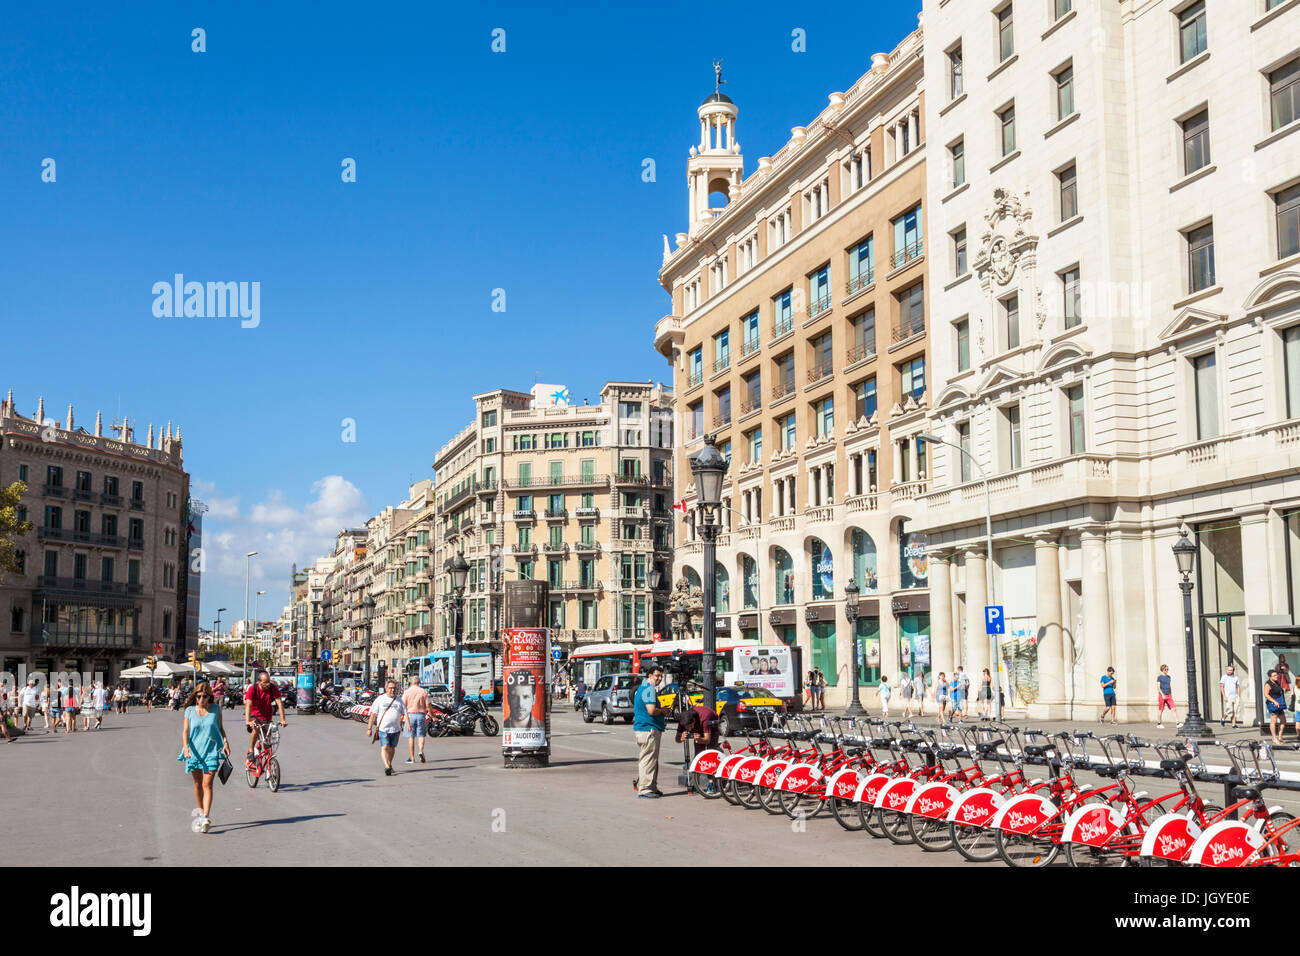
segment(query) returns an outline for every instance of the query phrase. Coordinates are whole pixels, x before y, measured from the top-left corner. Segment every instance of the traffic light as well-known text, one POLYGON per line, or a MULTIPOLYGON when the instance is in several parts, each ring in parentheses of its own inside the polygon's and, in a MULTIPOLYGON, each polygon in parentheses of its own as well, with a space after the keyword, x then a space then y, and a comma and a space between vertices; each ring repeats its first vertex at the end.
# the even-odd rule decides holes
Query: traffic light
POLYGON ((157 665, 157 661, 153 656, 149 656, 146 660, 146 667, 152 671, 156 669, 157 665))
POLYGON ((188 661, 189 665, 193 668, 197 668, 198 661, 197 656, 195 651, 189 651, 188 654, 188 661))

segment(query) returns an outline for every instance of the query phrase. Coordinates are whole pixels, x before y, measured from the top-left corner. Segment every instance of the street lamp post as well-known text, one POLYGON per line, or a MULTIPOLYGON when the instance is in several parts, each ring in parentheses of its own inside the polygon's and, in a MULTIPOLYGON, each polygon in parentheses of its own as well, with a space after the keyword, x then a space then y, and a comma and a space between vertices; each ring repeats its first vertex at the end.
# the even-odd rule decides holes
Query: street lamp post
POLYGON ((249 593, 249 576, 251 561, 251 557, 257 555, 257 551, 246 553, 245 603, 243 625, 243 651, 241 663, 241 676, 246 687, 247 684, 246 664, 247 656, 247 636, 249 593))
POLYGON ((700 510, 701 524, 699 529, 704 541, 704 574, 702 631, 703 639, 702 658, 704 706, 714 710, 716 699, 716 644, 714 599, 716 588, 716 541, 721 529, 720 514, 722 484, 727 468, 726 460, 717 449, 714 436, 708 434, 704 439, 705 447, 691 459, 691 469, 694 475, 700 510))
MULTIPOLYGON (((980 476, 983 485, 986 511, 986 600, 989 605, 994 604, 993 566, 994 562, 991 523, 991 511, 989 485, 987 474, 974 456, 964 448, 930 433, 922 433, 917 436, 924 441, 935 444, 941 444, 955 449, 972 463, 980 476)), ((996 635, 990 634, 988 637, 990 649, 990 662, 998 689, 994 699, 995 717, 1000 720, 1002 716, 1002 702, 1001 683, 998 677, 1000 670, 1000 661, 996 635)))
MULTIPOLYGON (((260 615, 260 596, 268 592, 264 590, 255 591, 254 600, 254 622, 256 623, 260 615)), ((260 646, 255 651, 255 653, 260 653, 260 646)), ((260 630, 259 632, 259 642, 260 640, 260 630)))
POLYGON ((651 626, 654 627, 659 592, 663 576, 661 571, 657 565, 652 565, 647 577, 649 586, 651 590, 651 626))
MULTIPOLYGON (((220 608, 218 610, 214 626, 213 636, 214 640, 219 636, 219 627, 221 618, 221 614, 228 610, 225 608, 220 608)), ((152 688, 153 681, 151 676, 150 683, 150 687, 152 688)))
POLYGON ((464 593, 469 570, 469 566, 462 552, 445 562, 445 570, 450 574, 454 598, 453 604, 455 647, 455 674, 454 697, 456 707, 462 703, 464 697, 462 685, 462 642, 464 593))
POLYGON ((1187 531, 1184 527, 1177 542, 1172 547, 1181 578, 1180 587, 1183 597, 1183 609, 1186 667, 1188 687, 1188 711, 1180 732, 1186 736, 1208 736, 1210 732, 1199 711, 1194 651, 1192 605, 1191 599, 1193 586, 1191 576, 1195 565, 1197 546, 1189 539, 1187 531))
POLYGON ((850 677, 851 683, 851 701, 846 711, 846 715, 852 717, 865 716, 866 712, 860 702, 859 675, 859 657, 856 627, 859 611, 859 586, 851 579, 845 587, 845 612, 850 631, 852 669, 850 677))
POLYGON ((365 609, 365 652, 363 670, 363 688, 368 689, 370 684, 371 645, 372 625, 372 619, 375 606, 373 596, 368 593, 360 605, 365 609))

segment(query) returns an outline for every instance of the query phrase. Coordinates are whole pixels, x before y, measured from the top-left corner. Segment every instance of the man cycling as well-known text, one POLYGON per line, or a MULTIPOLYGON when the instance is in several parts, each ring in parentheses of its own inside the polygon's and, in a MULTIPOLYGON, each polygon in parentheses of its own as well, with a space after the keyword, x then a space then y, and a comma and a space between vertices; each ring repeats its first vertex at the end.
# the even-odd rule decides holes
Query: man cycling
POLYGON ((248 687, 244 696, 244 705, 246 729, 250 732, 250 741, 248 759, 252 760, 252 753, 259 736, 259 727, 266 727, 271 722, 273 715, 272 703, 279 709, 279 721, 281 726, 287 726, 280 690, 271 680, 267 671, 259 668, 256 682, 248 687))

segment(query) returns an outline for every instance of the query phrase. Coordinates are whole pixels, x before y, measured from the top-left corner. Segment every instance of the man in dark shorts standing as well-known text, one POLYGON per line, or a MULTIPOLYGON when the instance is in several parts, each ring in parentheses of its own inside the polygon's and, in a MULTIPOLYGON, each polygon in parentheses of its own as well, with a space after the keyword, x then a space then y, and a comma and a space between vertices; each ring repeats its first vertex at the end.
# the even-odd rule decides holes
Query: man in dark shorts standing
POLYGON ((250 734, 249 759, 258 738, 258 726, 266 727, 273 718, 273 705, 279 709, 279 721, 281 726, 287 726, 280 689, 270 680, 269 673, 265 670, 258 670, 256 682, 248 687, 244 696, 245 724, 250 734))

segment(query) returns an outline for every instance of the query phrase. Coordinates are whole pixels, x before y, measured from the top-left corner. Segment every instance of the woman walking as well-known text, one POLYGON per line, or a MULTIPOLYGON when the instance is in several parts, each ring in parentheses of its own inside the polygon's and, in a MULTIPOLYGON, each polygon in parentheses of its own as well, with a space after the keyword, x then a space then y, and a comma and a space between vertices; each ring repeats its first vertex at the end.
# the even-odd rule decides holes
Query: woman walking
POLYGON ((192 831, 207 833, 210 829, 210 818, 213 795, 213 779, 224 757, 229 757, 230 747, 221 718, 220 710, 213 706, 214 696, 208 683, 204 681, 198 684, 186 699, 182 732, 183 758, 193 779, 196 806, 192 813, 192 831))
POLYGON ((87 731, 91 730, 91 722, 96 713, 94 699, 94 682, 82 686, 80 698, 80 711, 82 718, 82 730, 87 731))
POLYGON ((944 672, 938 672, 937 679, 935 685, 935 700, 939 711, 938 716, 940 723, 944 721, 948 707, 949 695, 949 686, 944 672))
POLYGON ((65 723, 65 731, 70 734, 75 732, 76 728, 75 722, 77 710, 77 701, 75 687, 70 681, 64 692, 63 712, 65 723))
POLYGON ((978 693, 979 702, 978 707, 978 714, 982 717, 989 717, 991 708, 992 696, 992 680, 989 668, 984 668, 978 693))
POLYGON ((51 714, 50 710, 51 696, 49 687, 46 684, 42 689, 40 696, 39 709, 44 721, 45 730, 48 734, 51 730, 51 714))

